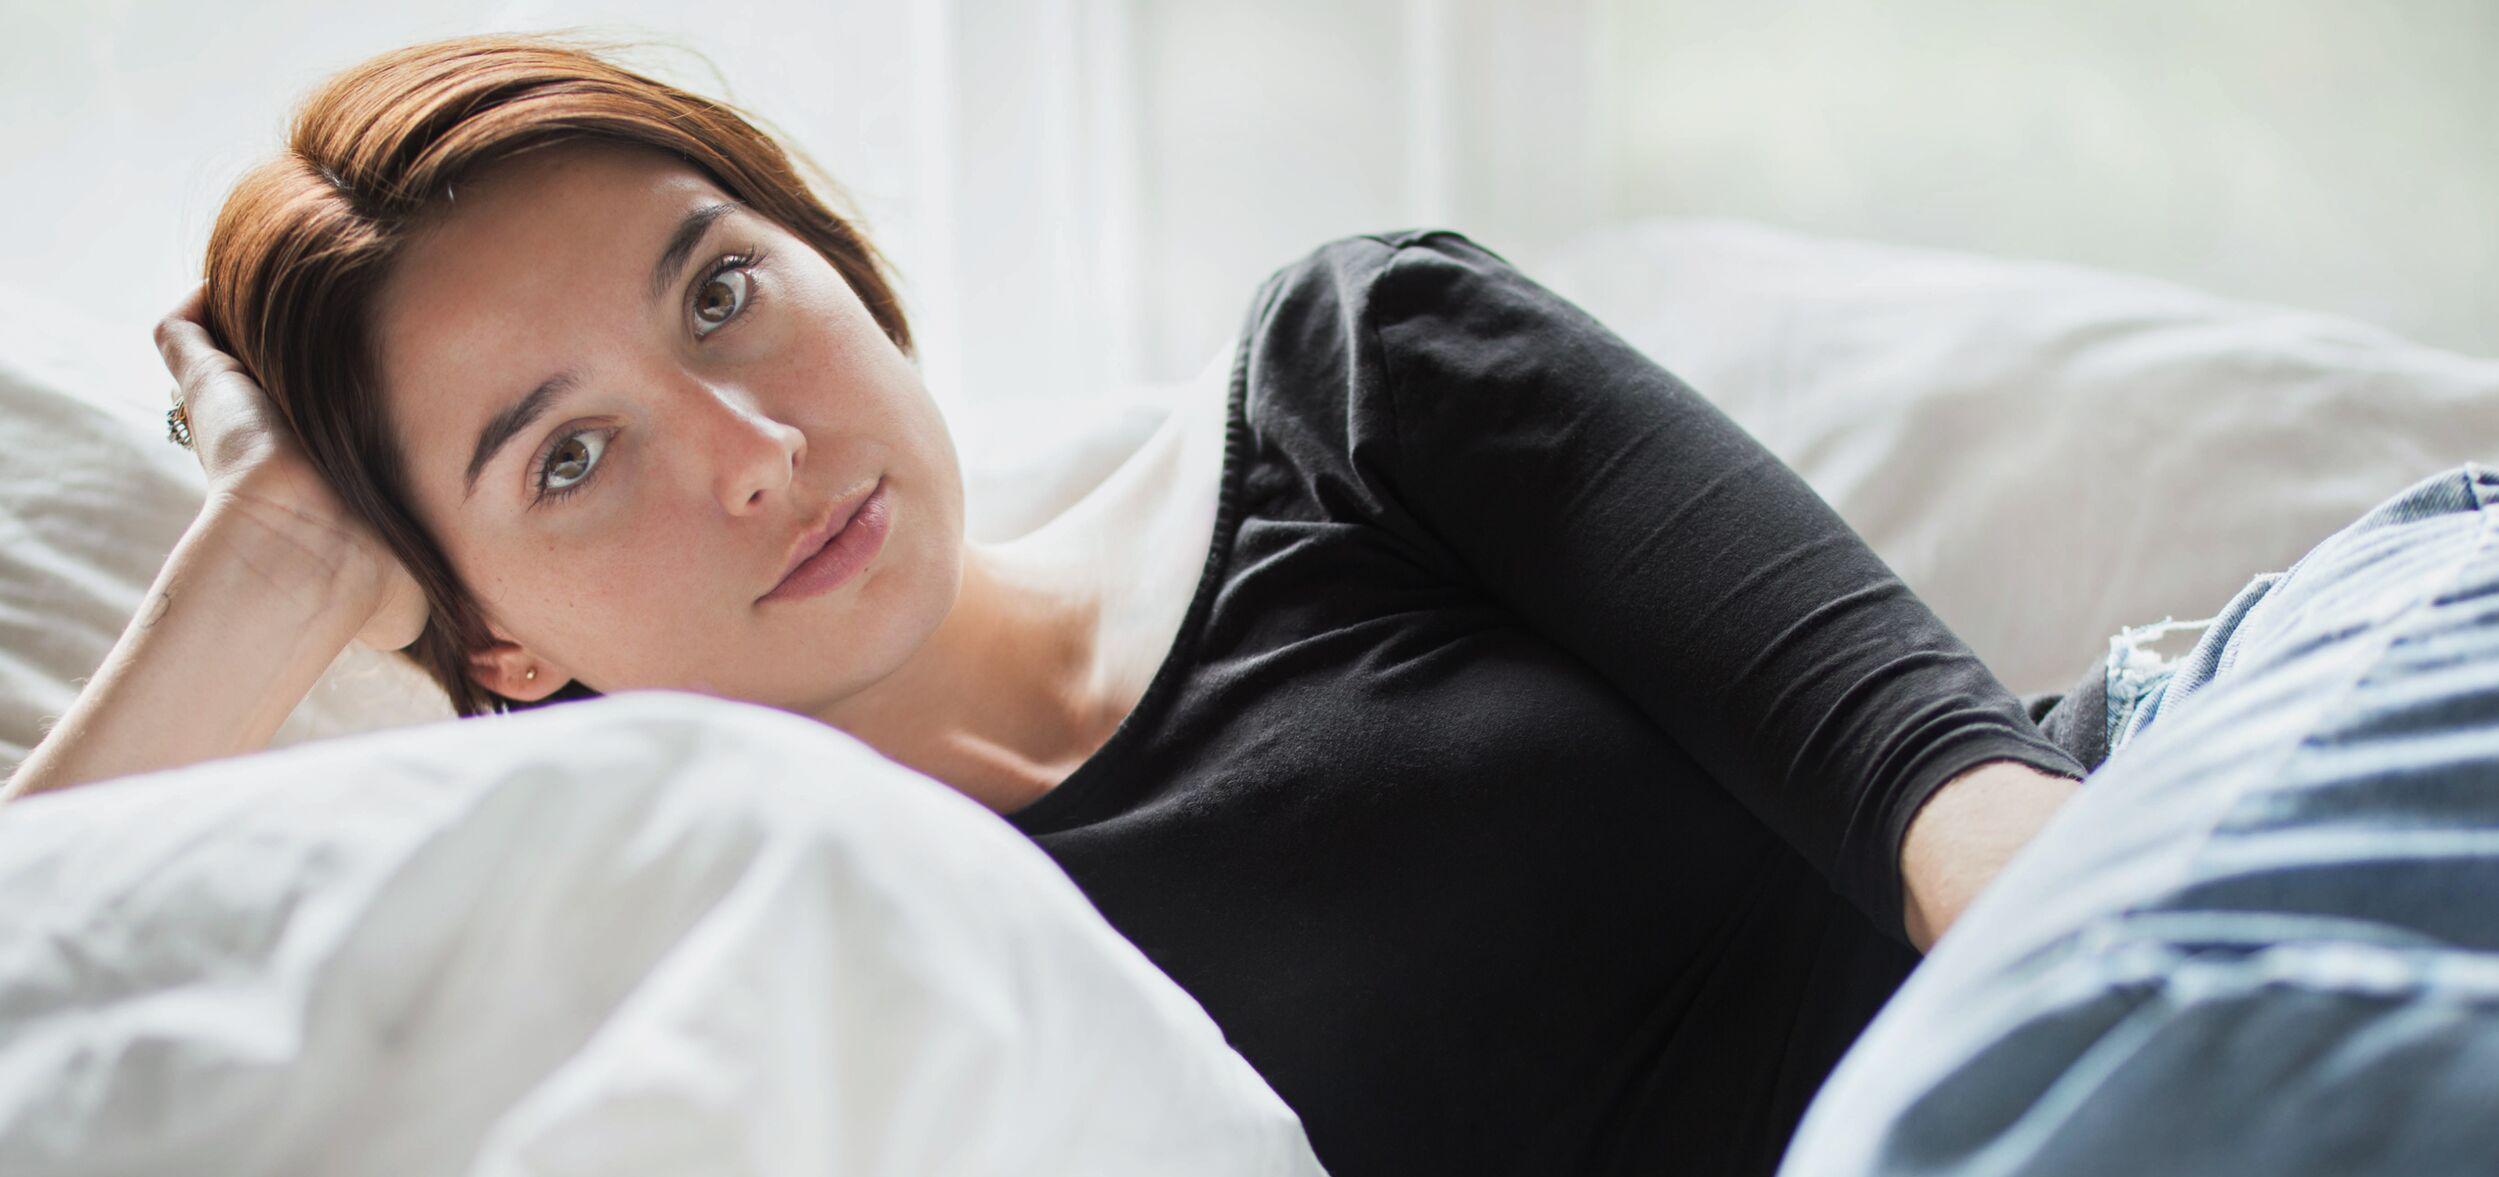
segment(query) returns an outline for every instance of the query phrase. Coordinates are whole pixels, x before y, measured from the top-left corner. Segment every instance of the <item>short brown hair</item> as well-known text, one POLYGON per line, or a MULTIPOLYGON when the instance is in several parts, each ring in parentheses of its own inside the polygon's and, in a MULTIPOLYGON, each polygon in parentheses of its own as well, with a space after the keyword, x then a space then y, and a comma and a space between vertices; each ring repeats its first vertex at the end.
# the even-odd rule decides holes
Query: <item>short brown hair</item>
MULTIPOLYGON (((470 656, 493 641, 476 602, 410 508, 403 457, 381 402, 369 314, 381 281, 418 224, 463 177, 490 163, 561 142, 599 141, 655 148, 685 160, 731 196, 809 243, 844 277, 892 342, 911 355, 911 336, 885 260, 835 205, 848 203, 819 172, 812 182, 795 165, 805 160, 732 107, 625 69, 588 47, 545 36, 484 36, 419 44, 381 55, 327 80, 298 108, 283 153, 248 172, 228 197, 214 225, 206 255, 206 318, 213 337, 267 392, 315 467, 349 509, 373 529, 426 592, 430 615, 422 635, 403 652, 443 688, 461 717, 534 706, 486 690, 469 675, 470 656)), ((541 703, 596 696, 596 689, 575 681, 541 703)))

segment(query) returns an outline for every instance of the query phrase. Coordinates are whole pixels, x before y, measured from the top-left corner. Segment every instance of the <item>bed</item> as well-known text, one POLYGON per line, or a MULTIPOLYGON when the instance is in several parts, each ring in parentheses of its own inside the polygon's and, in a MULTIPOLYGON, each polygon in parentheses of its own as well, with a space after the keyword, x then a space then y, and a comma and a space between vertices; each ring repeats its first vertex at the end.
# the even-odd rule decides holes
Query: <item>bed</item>
MULTIPOLYGON (((438 692, 394 658, 350 648, 288 721, 271 752, 41 796, 0 814, 0 1167, 14 1175, 204 1169, 236 1173, 1317 1173, 1295 1121, 1188 998, 1119 938, 1041 854, 985 810, 820 725, 748 704, 644 691, 528 715, 454 723, 438 692)), ((1714 399, 1801 472, 2017 691, 2057 689, 2099 661, 2124 625, 2214 612, 2253 574, 2282 567, 2362 510, 2433 469, 2499 453, 2499 363, 2429 348, 2349 319, 2229 300, 2112 272, 1807 236, 1735 221, 1671 220, 1615 225, 1519 262, 1714 399)), ((0 767, 13 767, 108 649, 199 501, 196 462, 161 437, 165 382, 147 346, 3 287, 0 294, 0 767)), ((1192 376, 957 426, 972 534, 998 540, 1030 530, 1098 482, 1179 403, 1224 394, 1221 354, 1192 376)))

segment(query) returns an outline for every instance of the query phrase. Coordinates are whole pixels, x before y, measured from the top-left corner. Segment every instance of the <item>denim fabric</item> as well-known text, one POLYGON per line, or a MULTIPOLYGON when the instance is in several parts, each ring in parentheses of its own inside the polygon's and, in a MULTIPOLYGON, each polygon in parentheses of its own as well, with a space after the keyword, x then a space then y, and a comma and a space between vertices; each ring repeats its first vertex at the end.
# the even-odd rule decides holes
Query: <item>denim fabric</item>
POLYGON ((1959 922, 1850 1051, 1810 1108, 1784 1162, 1783 1174, 2431 1174, 2499 1171, 2499 780, 2499 472, 2469 464, 2419 481, 2319 545, 2290 569, 2251 582, 2130 711, 2109 760, 1959 922))
POLYGON ((2110 649, 2103 666, 2104 745, 2113 755, 2133 734, 2132 719, 2162 693, 2175 676, 2180 659, 2160 656, 2150 646, 2173 633, 2211 629, 2220 618, 2183 622, 2165 619, 2159 623, 2127 628, 2110 640, 2110 649))

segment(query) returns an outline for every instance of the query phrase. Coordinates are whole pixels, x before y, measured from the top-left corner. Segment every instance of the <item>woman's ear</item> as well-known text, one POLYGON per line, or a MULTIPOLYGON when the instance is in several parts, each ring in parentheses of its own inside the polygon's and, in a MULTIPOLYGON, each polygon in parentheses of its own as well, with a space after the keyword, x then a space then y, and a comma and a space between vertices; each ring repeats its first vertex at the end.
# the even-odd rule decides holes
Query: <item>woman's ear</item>
POLYGON ((481 687, 505 698, 525 702, 534 702, 554 693, 571 680, 569 673, 512 641, 499 627, 489 624, 494 639, 488 647, 469 656, 470 677, 481 687))

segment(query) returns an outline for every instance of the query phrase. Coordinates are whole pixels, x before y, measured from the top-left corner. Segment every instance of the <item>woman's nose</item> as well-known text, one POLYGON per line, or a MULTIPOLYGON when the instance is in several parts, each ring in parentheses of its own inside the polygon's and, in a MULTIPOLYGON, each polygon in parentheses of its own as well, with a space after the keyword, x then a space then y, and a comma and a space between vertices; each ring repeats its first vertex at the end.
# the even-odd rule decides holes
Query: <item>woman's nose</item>
POLYGON ((712 474, 719 499, 731 514, 751 513, 769 508, 774 497, 787 494, 804 457, 807 442, 803 430, 776 418, 750 394, 732 387, 706 387, 702 392, 704 433, 714 460, 712 474))

